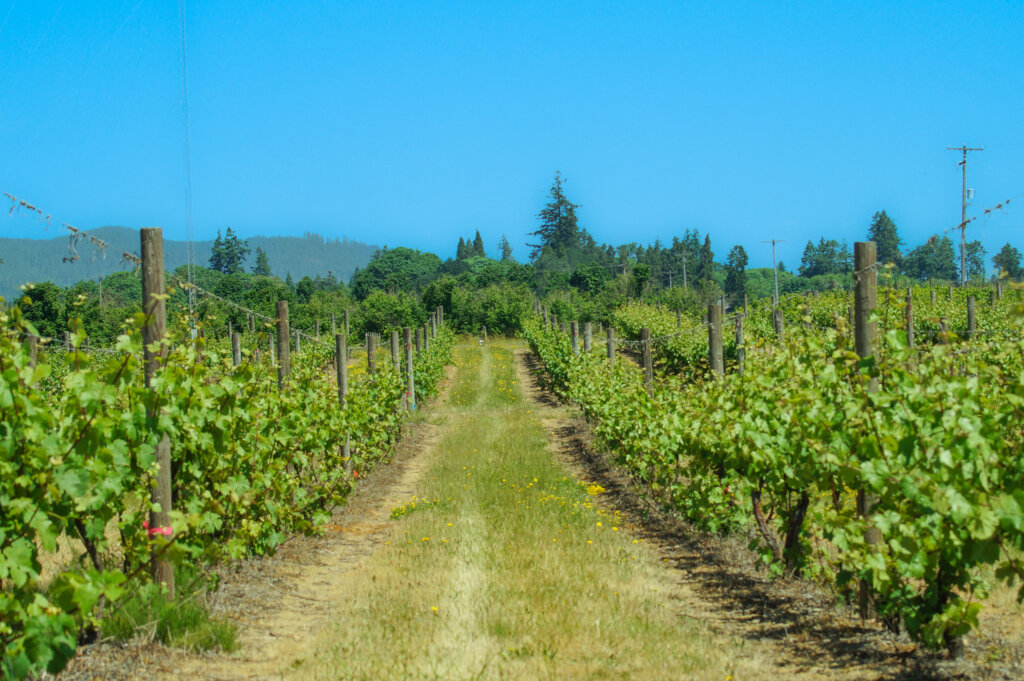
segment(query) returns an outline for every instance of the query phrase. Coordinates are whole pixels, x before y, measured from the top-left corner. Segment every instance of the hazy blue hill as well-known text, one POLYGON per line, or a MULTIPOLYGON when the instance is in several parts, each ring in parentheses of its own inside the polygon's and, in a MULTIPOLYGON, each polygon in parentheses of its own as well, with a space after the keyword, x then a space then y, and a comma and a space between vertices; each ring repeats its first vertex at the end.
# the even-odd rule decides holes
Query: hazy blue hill
MULTIPOLYGON (((84 279, 90 279, 130 268, 122 261, 122 252, 127 251, 137 254, 139 250, 139 234, 137 230, 121 227, 101 227, 89 232, 111 245, 104 254, 99 254, 91 243, 82 239, 77 246, 78 261, 64 262, 71 254, 68 237, 63 235, 48 239, 17 239, 0 237, 0 295, 9 299, 18 292, 18 287, 27 282, 51 281, 63 287, 84 279)), ((247 271, 255 262, 255 250, 258 245, 267 252, 273 273, 283 279, 289 272, 296 281, 305 276, 326 276, 330 270, 338 280, 347 282, 357 267, 365 267, 378 247, 349 240, 326 239, 318 234, 307 234, 302 237, 252 237, 247 239, 251 251, 246 262, 247 271)), ((165 240, 165 267, 170 271, 187 262, 185 241, 165 240)), ((213 240, 194 242, 196 264, 208 265, 213 240)), ((53 227, 54 232, 64 231, 53 227)))

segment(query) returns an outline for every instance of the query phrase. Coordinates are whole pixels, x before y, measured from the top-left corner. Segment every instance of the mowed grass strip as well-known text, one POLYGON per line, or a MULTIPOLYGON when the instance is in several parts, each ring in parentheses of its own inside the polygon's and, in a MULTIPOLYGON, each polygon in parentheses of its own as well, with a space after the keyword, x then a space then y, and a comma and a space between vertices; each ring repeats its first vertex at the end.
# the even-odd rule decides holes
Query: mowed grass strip
POLYGON ((458 372, 444 412, 443 432, 418 495, 393 511, 394 525, 387 545, 352 574, 352 587, 339 597, 335 626, 323 633, 317 654, 294 665, 294 677, 305 679, 595 679, 766 678, 772 674, 740 639, 716 636, 696 620, 679 616, 678 590, 655 554, 623 526, 616 512, 600 508, 600 487, 573 479, 552 457, 546 432, 518 386, 511 342, 493 341, 485 346, 462 346, 457 349, 458 372))

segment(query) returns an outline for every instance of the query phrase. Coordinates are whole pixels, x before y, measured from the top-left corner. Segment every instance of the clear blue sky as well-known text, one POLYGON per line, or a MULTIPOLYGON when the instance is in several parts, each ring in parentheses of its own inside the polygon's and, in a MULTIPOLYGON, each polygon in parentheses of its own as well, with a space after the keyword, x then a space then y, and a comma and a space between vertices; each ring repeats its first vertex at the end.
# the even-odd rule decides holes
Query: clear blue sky
MULTIPOLYGON (((520 260, 556 169, 563 173, 582 223, 601 242, 670 240, 688 227, 709 232, 719 260, 737 242, 747 247, 753 266, 770 264, 769 237, 780 238, 780 258, 794 267, 808 238, 862 239, 874 211, 886 208, 911 246, 960 221, 960 175, 952 145, 985 146, 969 160, 969 184, 976 189, 975 210, 1024 192, 1024 10, 1021 2, 492 2, 188 2, 187 19, 195 234, 202 239, 231 224, 242 236, 316 232, 394 246, 407 245, 451 256, 458 237, 480 229, 490 253, 506 232, 520 260)), ((0 149, 0 190, 30 199, 62 220, 83 227, 160 225, 175 239, 186 235, 178 3, 123 0, 96 2, 0 0, 0 149)), ((1024 202, 968 231, 992 253, 1008 240, 1024 250, 1024 202)), ((36 221, 2 216, 0 235, 53 237, 36 221)))

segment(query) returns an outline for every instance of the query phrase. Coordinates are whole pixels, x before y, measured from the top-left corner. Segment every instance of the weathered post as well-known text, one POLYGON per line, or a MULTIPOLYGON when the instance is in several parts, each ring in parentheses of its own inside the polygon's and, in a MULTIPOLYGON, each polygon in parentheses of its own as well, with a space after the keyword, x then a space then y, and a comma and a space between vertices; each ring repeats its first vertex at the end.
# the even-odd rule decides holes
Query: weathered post
POLYGON ((237 333, 233 333, 231 336, 233 366, 238 366, 241 362, 241 334, 237 333))
POLYGON ((930 291, 930 302, 933 306, 936 302, 936 292, 934 288, 933 287, 930 291))
POLYGON ((430 340, 431 336, 430 331, 431 331, 429 322, 424 325, 423 332, 423 347, 425 352, 428 352, 430 348, 430 340))
POLYGON ((487 342, 488 338, 488 334, 486 325, 482 325, 482 336, 484 341, 487 342))
POLYGON ((26 338, 26 344, 29 356, 29 365, 33 368, 37 367, 38 351, 38 337, 33 334, 28 334, 26 338))
POLYGON ((250 334, 255 334, 255 317, 252 313, 248 313, 248 322, 250 334))
MULTIPOLYGON (((153 378, 165 356, 165 347, 160 346, 166 333, 166 311, 163 242, 161 228, 142 228, 141 233, 141 243, 143 298, 143 308, 146 324, 143 330, 145 370, 145 386, 149 390, 153 378)), ((159 535, 170 540, 172 533, 170 518, 172 495, 170 440, 165 433, 156 447, 155 458, 157 465, 155 484, 151 486, 151 502, 156 509, 149 512, 149 539, 159 535)), ((151 555, 151 573, 154 581, 165 586, 169 601, 175 598, 174 565, 163 555, 163 551, 154 544, 151 555)), ((158 416, 157 409, 148 408, 147 419, 154 426, 158 416)))
POLYGON ((680 309, 676 309, 675 313, 676 319, 676 324, 677 328, 681 328, 682 324, 681 311, 680 309))
POLYGON ((284 382, 290 371, 289 322, 288 303, 286 300, 279 300, 276 304, 277 330, 277 351, 278 379, 279 389, 283 389, 284 382))
POLYGON ((976 334, 976 321, 975 296, 971 295, 967 297, 967 331, 968 339, 973 339, 976 334))
POLYGON ((574 356, 579 356, 580 352, 579 341, 579 326, 577 321, 571 321, 571 337, 572 351, 574 356))
POLYGON ((422 349, 422 337, 421 330, 418 326, 414 331, 415 343, 415 351, 417 355, 421 353, 422 349))
POLYGON ((373 375, 376 371, 376 336, 372 333, 368 333, 366 342, 367 350, 367 368, 368 374, 373 375))
POLYGON ((614 328, 610 326, 606 329, 607 343, 607 355, 610 365, 614 368, 616 352, 615 351, 615 345, 614 328))
POLYGON ((709 360, 711 371, 718 376, 724 375, 724 363, 722 317, 722 308, 718 305, 712 305, 708 307, 709 323, 708 327, 709 341, 709 360))
MULTIPOLYGON (((347 337, 342 334, 335 334, 336 344, 336 358, 335 356, 339 408, 344 410, 348 387, 347 346, 347 337)), ((346 431, 342 452, 343 467, 347 474, 352 470, 350 447, 350 434, 346 431)))
MULTIPOLYGON (((867 358, 873 355, 877 329, 876 322, 871 319, 877 304, 876 243, 870 242, 854 242, 855 311, 856 315, 855 334, 855 350, 860 357, 867 358)), ((874 605, 870 596, 870 586, 866 580, 861 580, 859 584, 859 601, 861 618, 867 619, 875 616, 874 605)), ((870 518, 872 509, 877 500, 877 496, 860 489, 857 494, 857 511, 865 520, 870 518)), ((878 544, 882 538, 878 529, 869 526, 865 534, 866 544, 878 544)), ((869 389, 874 390, 873 384, 869 389)))
POLYGON ((913 308, 913 302, 912 289, 908 287, 906 298, 906 325, 907 347, 913 350, 915 343, 914 319, 913 308))
POLYGON ((779 308, 775 308, 773 311, 773 326, 777 337, 780 342, 784 341, 784 320, 783 311, 779 308))
POLYGON ((400 344, 399 333, 397 329, 393 329, 390 334, 390 344, 392 365, 396 371, 400 371, 400 344))
POLYGON ((588 321, 584 323, 583 346, 584 352, 588 353, 591 352, 593 333, 592 322, 588 321))
POLYGON ((344 311, 344 316, 343 320, 344 326, 344 331, 347 337, 350 332, 350 313, 347 307, 344 311))
POLYGON ((403 339, 405 347, 405 351, 407 382, 407 402, 409 411, 416 410, 413 356, 412 333, 411 327, 403 327, 403 339))
POLYGON ((745 314, 736 316, 736 321, 735 336, 737 359, 737 370, 738 374, 743 375, 744 371, 745 355, 745 348, 743 334, 743 322, 745 314))
POLYGON ((641 332, 642 363, 644 374, 644 384, 649 395, 653 396, 653 364, 650 329, 647 327, 642 327, 641 332))
POLYGON ((319 340, 320 334, 320 322, 317 318, 314 322, 314 337, 319 340))

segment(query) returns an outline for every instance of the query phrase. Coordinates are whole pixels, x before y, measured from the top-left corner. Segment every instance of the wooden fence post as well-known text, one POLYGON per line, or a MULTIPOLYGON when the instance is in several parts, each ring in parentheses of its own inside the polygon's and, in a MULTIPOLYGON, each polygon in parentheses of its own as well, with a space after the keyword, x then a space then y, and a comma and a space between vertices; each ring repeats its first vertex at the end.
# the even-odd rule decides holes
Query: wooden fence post
POLYGON ((682 310, 676 309, 675 313, 676 319, 676 324, 677 328, 681 328, 682 324, 681 311, 682 310))
POLYGON ((936 302, 936 292, 934 288, 933 287, 930 291, 930 302, 933 306, 936 302))
POLYGON ((641 332, 642 363, 644 374, 644 385, 649 395, 653 397, 653 364, 650 329, 647 327, 642 327, 641 332))
POLYGON ((906 323, 907 345, 908 348, 913 349, 915 344, 915 338, 912 289, 908 288, 906 298, 906 323))
POLYGON ((579 326, 578 321, 571 321, 571 339, 572 351, 574 356, 579 356, 580 352, 579 341, 579 326))
MULTIPOLYGON (((418 356, 422 350, 422 338, 421 329, 417 326, 414 331, 415 345, 415 352, 418 356)), ((486 337, 486 330, 485 332, 485 339, 486 337)))
POLYGON ((590 353, 592 349, 592 343, 593 333, 592 322, 588 321, 584 323, 583 346, 584 352, 590 353))
POLYGON ((317 318, 314 322, 314 337, 319 340, 320 334, 320 322, 317 318))
POLYGON ((777 337, 780 342, 784 341, 784 320, 783 311, 779 308, 776 307, 772 312, 773 320, 773 326, 777 337))
POLYGON ((708 327, 709 347, 709 360, 711 371, 718 376, 724 375, 724 363, 722 317, 722 308, 718 305, 711 305, 708 309, 709 323, 708 327))
POLYGON ((736 316, 735 340, 736 344, 737 362, 737 371, 739 375, 743 375, 744 371, 745 355, 745 349, 743 333, 743 321, 746 313, 736 316))
MULTIPOLYGON (((876 243, 870 242, 854 242, 855 309, 856 316, 855 335, 855 350, 860 357, 865 358, 873 355, 877 329, 876 323, 871 319, 877 304, 876 243)), ((866 619, 875 617, 875 610, 870 594, 870 586, 866 580, 859 580, 859 604, 861 617, 866 619)), ((876 495, 858 489, 857 498, 857 511, 865 520, 870 518, 872 509, 877 501, 876 495)), ((869 526, 865 534, 865 540, 868 545, 880 543, 881 535, 879 529, 869 526)), ((873 384, 868 390, 874 390, 873 384)))
POLYGON ((251 334, 255 334, 255 317, 252 313, 248 313, 248 318, 249 330, 251 334))
MULTIPOLYGON (((344 411, 348 387, 347 346, 347 337, 343 334, 335 334, 336 346, 336 354, 335 358, 339 408, 344 411)), ((351 473, 352 467, 350 448, 350 434, 346 430, 344 443, 342 447, 342 456, 343 468, 347 474, 351 473)))
POLYGON ((975 307, 976 301, 974 294, 967 297, 967 333, 968 339, 973 339, 976 333, 976 311, 975 307))
POLYGON ((277 330, 277 356, 279 389, 283 389, 284 383, 290 371, 290 338, 288 300, 279 300, 276 304, 277 330))
POLYGON ((412 331, 410 327, 403 327, 403 338, 405 349, 406 370, 407 378, 407 401, 408 409, 411 411, 416 409, 414 372, 414 363, 412 339, 412 331))
POLYGON ((373 375, 376 371, 376 336, 372 332, 367 334, 367 339, 366 343, 367 349, 367 368, 368 374, 373 375))
MULTIPOLYGON (((161 363, 166 357, 164 347, 154 352, 151 346, 162 342, 166 333, 166 311, 163 240, 161 228, 143 228, 140 235, 142 264, 143 310, 146 317, 146 324, 143 330, 145 370, 145 386, 149 390, 153 378, 161 363)), ((169 439, 166 432, 157 445, 155 455, 157 466, 155 485, 151 485, 151 503, 160 509, 149 513, 149 537, 159 536, 170 537, 172 501, 171 456, 169 439)), ((165 586, 169 601, 175 598, 175 578, 173 565, 155 546, 151 558, 151 573, 154 581, 165 586)), ((147 409, 147 420, 154 425, 159 413, 153 409, 147 409)))
POLYGON ((33 334, 28 334, 26 338, 26 343, 29 356, 29 365, 33 368, 37 367, 38 351, 38 337, 33 334))
POLYGON ((614 368, 615 362, 615 345, 614 328, 610 326, 606 329, 607 343, 607 355, 610 365, 614 368))
POLYGON ((233 333, 231 336, 232 354, 233 366, 238 366, 241 362, 241 334, 237 333, 233 333))
POLYGON ((396 371, 401 371, 400 356, 400 344, 399 333, 397 329, 393 329, 390 334, 390 344, 392 364, 396 371))
POLYGON ((423 338, 424 342, 423 347, 425 352, 430 350, 430 340, 431 336, 430 331, 431 331, 429 322, 424 325, 423 330, 423 338))

